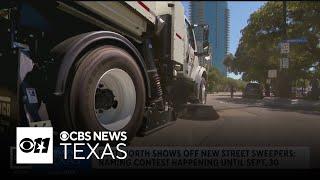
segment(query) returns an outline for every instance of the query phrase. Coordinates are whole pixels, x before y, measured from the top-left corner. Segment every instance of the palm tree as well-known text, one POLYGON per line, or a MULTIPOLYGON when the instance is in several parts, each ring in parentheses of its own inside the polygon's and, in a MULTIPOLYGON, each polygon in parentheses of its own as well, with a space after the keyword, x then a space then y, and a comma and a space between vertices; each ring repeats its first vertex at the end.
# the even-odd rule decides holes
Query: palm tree
POLYGON ((228 72, 229 72, 233 71, 234 67, 233 69, 234 65, 234 57, 232 53, 228 53, 225 57, 223 63, 226 68, 227 68, 228 72))

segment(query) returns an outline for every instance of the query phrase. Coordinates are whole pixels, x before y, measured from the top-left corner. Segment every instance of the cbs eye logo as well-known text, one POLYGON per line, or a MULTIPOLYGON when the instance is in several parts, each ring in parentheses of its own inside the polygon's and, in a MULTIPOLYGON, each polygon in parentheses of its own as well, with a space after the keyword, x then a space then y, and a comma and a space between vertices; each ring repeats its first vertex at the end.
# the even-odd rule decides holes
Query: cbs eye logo
POLYGON ((33 152, 36 153, 47 153, 48 151, 49 144, 50 142, 50 138, 46 138, 42 139, 43 138, 38 138, 34 140, 33 140, 29 138, 25 138, 21 140, 20 143, 19 147, 22 152, 27 153, 33 152))
POLYGON ((53 131, 52 127, 17 127, 16 152, 16 163, 19 164, 52 164, 53 162, 53 131))

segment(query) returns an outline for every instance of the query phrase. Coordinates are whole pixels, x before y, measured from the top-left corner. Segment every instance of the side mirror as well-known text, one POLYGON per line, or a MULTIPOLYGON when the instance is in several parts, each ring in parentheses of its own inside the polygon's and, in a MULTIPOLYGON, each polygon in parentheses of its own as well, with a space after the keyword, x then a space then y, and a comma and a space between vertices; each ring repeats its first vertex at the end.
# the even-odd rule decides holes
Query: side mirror
POLYGON ((203 51, 206 56, 210 55, 209 54, 209 27, 208 25, 204 25, 203 28, 203 51))
POLYGON ((197 41, 203 45, 199 47, 203 48, 202 49, 198 49, 200 53, 195 53, 195 55, 200 56, 208 56, 209 54, 210 49, 209 40, 209 25, 205 24, 193 24, 192 27, 195 31, 195 32, 199 32, 197 33, 203 37, 198 37, 196 36, 197 41))

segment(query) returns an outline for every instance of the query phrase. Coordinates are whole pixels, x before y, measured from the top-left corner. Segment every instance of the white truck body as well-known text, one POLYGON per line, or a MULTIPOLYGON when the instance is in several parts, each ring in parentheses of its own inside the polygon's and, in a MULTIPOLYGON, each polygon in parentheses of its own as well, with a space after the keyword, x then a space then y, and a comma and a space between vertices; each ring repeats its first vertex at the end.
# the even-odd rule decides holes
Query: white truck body
MULTIPOLYGON (((147 31, 147 23, 151 23, 155 25, 157 16, 168 14, 172 15, 171 46, 171 59, 183 65, 183 71, 178 72, 186 77, 190 78, 198 83, 201 79, 201 75, 205 69, 199 66, 198 57, 193 54, 197 51, 195 44, 195 49, 191 47, 188 41, 187 33, 187 29, 185 21, 188 21, 184 14, 184 8, 181 2, 177 1, 127 1, 123 2, 111 1, 78 1, 77 3, 83 7, 107 19, 134 34, 140 36, 147 31), (169 7, 168 4, 172 4, 172 7, 169 7)), ((193 32, 192 33, 193 39, 195 39, 193 32)))

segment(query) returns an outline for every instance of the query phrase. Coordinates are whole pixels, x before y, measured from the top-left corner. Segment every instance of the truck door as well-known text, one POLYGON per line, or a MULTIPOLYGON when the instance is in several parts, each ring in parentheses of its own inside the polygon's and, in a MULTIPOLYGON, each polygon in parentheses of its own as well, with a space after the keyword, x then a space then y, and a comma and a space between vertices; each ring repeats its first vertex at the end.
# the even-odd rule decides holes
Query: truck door
POLYGON ((195 55, 194 51, 195 52, 196 51, 195 46, 195 41, 193 32, 192 28, 190 24, 186 19, 185 22, 185 23, 187 31, 187 48, 186 52, 187 68, 187 73, 190 78, 191 74, 191 73, 194 67, 195 55))

